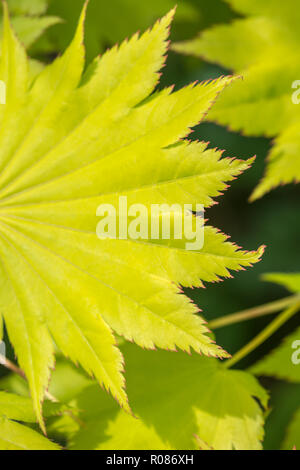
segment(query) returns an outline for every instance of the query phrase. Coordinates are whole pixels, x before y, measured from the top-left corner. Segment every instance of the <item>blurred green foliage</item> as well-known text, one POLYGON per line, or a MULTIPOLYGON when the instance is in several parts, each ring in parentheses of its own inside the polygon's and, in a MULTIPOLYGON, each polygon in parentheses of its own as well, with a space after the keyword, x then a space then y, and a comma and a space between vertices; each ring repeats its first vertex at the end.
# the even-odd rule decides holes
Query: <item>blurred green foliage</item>
MULTIPOLYGON (((27 48, 33 45, 34 42, 44 33, 46 29, 62 21, 56 16, 45 15, 48 5, 47 0, 7 0, 12 20, 12 24, 20 39, 27 48)), ((2 17, 2 8, 0 14, 2 17)))
MULTIPOLYGON (((131 36, 135 31, 143 31, 152 25, 159 18, 176 5, 173 0, 153 0, 150 2, 142 2, 139 0, 113 0, 109 2, 101 0, 90 0, 86 21, 86 35, 85 40, 87 59, 88 62, 97 55, 102 52, 107 48, 121 42, 126 38, 131 36)), ((40 50, 46 51, 51 54, 56 53, 64 49, 68 44, 72 38, 78 17, 84 3, 84 0, 49 0, 48 14, 53 15, 57 15, 63 20, 63 24, 52 29, 44 37, 39 46, 40 50)), ((198 9, 188 0, 184 0, 179 2, 176 14, 175 24, 184 29, 185 24, 187 29, 192 23, 194 32, 196 31, 200 15, 198 9)))
MULTIPOLYGON (((200 28, 208 27, 216 22, 226 21, 235 16, 226 4, 216 0, 177 0, 153 0, 149 2, 137 0, 112 0, 108 2, 104 0, 90 0, 86 20, 86 36, 85 41, 87 58, 88 62, 97 55, 115 44, 120 42, 129 37, 137 31, 143 31, 152 25, 157 19, 176 6, 176 14, 170 38, 174 41, 193 37, 200 28)), ((44 5, 48 1, 47 14, 57 16, 62 19, 63 23, 49 30, 40 42, 34 53, 40 53, 57 54, 67 46, 73 35, 77 20, 85 0, 43 0, 44 5)), ((39 0, 35 0, 38 4, 39 0)))

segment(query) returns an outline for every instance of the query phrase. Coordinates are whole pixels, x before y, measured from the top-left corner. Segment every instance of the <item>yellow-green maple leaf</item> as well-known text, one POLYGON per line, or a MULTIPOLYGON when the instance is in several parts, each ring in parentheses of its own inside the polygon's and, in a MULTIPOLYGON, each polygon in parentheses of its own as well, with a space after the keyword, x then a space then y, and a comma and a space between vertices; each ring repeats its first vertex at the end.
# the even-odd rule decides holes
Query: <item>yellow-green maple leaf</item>
POLYGON ((299 4, 298 0, 226 0, 237 13, 246 17, 236 19, 229 24, 215 26, 205 31, 194 40, 173 46, 177 51, 196 55, 210 61, 218 63, 242 76, 244 80, 239 80, 224 92, 216 105, 209 114, 210 118, 237 131, 242 131, 247 135, 263 135, 275 138, 274 145, 270 152, 265 176, 253 192, 251 199, 257 199, 279 185, 300 181, 300 106, 293 102, 292 95, 297 91, 291 87, 300 76, 300 63, 299 4))
POLYGON ((181 292, 179 286, 202 285, 202 281, 215 281, 260 259, 262 248, 255 252, 246 252, 226 241, 226 236, 211 227, 205 227, 205 242, 202 250, 194 252, 185 250, 185 240, 99 240, 96 235, 96 211, 99 204, 106 202, 114 204, 120 195, 128 196, 128 204, 139 202, 149 207, 153 203, 202 203, 207 208, 233 178, 252 163, 221 158, 222 152, 207 149, 206 144, 184 140, 190 129, 200 121, 231 78, 189 86, 172 94, 171 87, 149 97, 156 86, 165 57, 168 33, 173 11, 140 37, 136 35, 97 58, 84 75, 83 27, 85 14, 84 9, 73 41, 64 54, 42 70, 33 83, 28 78, 28 66, 25 51, 13 33, 6 8, 0 67, 0 78, 7 83, 7 104, 0 108, 1 127, 0 132, 0 309, 21 367, 26 373, 37 414, 41 423, 41 404, 54 362, 53 339, 64 354, 79 363, 107 389, 125 409, 129 410, 124 384, 122 355, 116 346, 112 330, 143 347, 191 350, 210 356, 227 357, 227 353, 207 336, 208 331, 196 308, 181 292))
POLYGON ((163 450, 198 449, 200 442, 210 448, 218 450, 249 450, 260 449, 264 433, 263 428, 263 408, 267 407, 268 395, 255 378, 249 374, 241 371, 225 369, 217 360, 201 357, 195 354, 188 356, 180 352, 174 354, 164 351, 153 352, 138 350, 136 346, 128 344, 121 348, 126 359, 127 385, 129 398, 133 405, 134 417, 119 409, 109 396, 105 395, 93 385, 86 387, 74 397, 74 403, 78 409, 84 410, 79 416, 86 425, 72 435, 70 448, 78 450, 90 449, 105 450, 129 450, 156 449, 163 450))

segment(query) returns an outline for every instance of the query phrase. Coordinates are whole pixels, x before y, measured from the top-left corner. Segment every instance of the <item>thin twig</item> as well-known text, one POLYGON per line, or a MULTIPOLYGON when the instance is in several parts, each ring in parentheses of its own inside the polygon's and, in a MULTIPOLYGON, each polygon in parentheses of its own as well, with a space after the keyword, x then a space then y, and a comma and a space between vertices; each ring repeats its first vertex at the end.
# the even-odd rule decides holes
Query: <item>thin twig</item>
POLYGON ((23 371, 16 365, 5 357, 4 355, 0 354, 0 364, 25 379, 26 379, 26 377, 23 371))
POLYGON ((300 302, 299 302, 285 310, 277 317, 264 329, 253 339, 249 343, 243 347, 230 359, 225 362, 224 365, 225 368, 230 368, 253 351, 264 342, 272 335, 285 323, 300 310, 300 302))
POLYGON ((208 328, 213 330, 227 326, 233 324, 260 317, 278 312, 296 303, 300 300, 300 295, 298 294, 296 295, 288 296, 288 297, 256 307, 252 308, 228 315, 218 318, 208 322, 208 328))

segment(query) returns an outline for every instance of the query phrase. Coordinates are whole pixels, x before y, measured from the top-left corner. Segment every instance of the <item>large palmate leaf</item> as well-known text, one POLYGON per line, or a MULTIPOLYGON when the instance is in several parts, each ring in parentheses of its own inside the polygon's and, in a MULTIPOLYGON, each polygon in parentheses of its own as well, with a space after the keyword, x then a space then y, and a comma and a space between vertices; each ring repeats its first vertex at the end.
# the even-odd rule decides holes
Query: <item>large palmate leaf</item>
POLYGON ((0 78, 7 83, 7 104, 0 109, 0 259, 0 309, 21 367, 26 373, 35 407, 41 423, 41 403, 54 361, 53 338, 61 351, 93 375, 119 402, 125 409, 129 410, 124 385, 122 355, 116 346, 112 330, 146 348, 194 350, 209 356, 228 357, 227 353, 213 342, 197 309, 182 293, 179 286, 201 286, 204 281, 215 281, 230 275, 229 269, 238 270, 258 261, 263 251, 246 252, 226 241, 226 236, 211 227, 205 227, 204 247, 197 251, 187 251, 184 240, 160 239, 138 240, 98 239, 96 235, 97 207, 102 203, 116 204, 120 195, 127 196, 128 205, 137 202, 148 208, 154 203, 188 203, 196 210, 198 202, 207 208, 233 178, 252 163, 221 158, 222 152, 208 149, 206 144, 184 140, 190 129, 201 120, 223 88, 231 82, 230 78, 189 86, 176 92, 166 89, 151 96, 159 77, 158 71, 164 63, 169 25, 173 15, 172 11, 141 37, 137 35, 95 60, 82 79, 84 60, 83 32, 84 8, 74 39, 65 53, 42 71, 31 86, 28 79, 26 54, 11 29, 6 8, 0 68, 0 78))
POLYGON ((227 89, 208 117, 237 131, 242 131, 248 135, 264 135, 276 138, 268 159, 268 164, 265 176, 252 195, 252 199, 258 198, 278 185, 294 182, 299 182, 300 178, 300 107, 291 99, 294 92, 299 93, 291 86, 298 86, 294 83, 300 76, 300 61, 299 4, 298 0, 288 0, 283 2, 279 0, 226 0, 238 14, 247 15, 230 23, 214 27, 205 31, 195 40, 176 45, 176 50, 197 55, 233 70, 245 79, 238 81, 229 89, 227 89))
POLYGON ((208 446, 217 449, 260 449, 263 436, 263 414, 257 399, 265 408, 267 401, 266 393, 252 376, 244 372, 227 370, 221 366, 217 360, 200 357, 194 354, 190 357, 181 353, 174 354, 161 351, 149 352, 138 350, 136 346, 128 344, 122 348, 126 361, 128 397, 133 404, 134 417, 119 409, 112 399, 93 385, 85 388, 78 394, 74 401, 78 409, 84 410, 80 416, 85 425, 73 436, 71 448, 76 449, 154 449, 197 449, 199 440, 208 446))
POLYGON ((0 392, 0 450, 59 450, 59 446, 47 439, 39 433, 19 422, 34 423, 36 420, 36 416, 32 406, 31 399, 4 392, 0 392))
MULTIPOLYGON (((252 366, 250 370, 253 374, 271 376, 298 383, 300 382, 300 328, 297 328, 292 334, 285 338, 282 344, 268 355, 253 366, 252 366)), ((299 293, 299 312, 300 310, 300 273, 271 273, 263 276, 264 279, 284 286, 292 292, 299 293)))

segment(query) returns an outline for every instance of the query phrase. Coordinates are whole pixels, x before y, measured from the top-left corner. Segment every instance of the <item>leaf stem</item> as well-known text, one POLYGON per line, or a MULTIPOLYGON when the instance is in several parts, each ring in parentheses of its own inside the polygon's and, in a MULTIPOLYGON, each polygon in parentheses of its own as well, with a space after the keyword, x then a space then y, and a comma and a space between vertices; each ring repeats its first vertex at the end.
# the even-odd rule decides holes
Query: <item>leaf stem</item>
MULTIPOLYGON (((0 354, 0 365, 2 365, 14 373, 15 373, 21 377, 25 380, 26 380, 26 377, 24 372, 16 365, 4 356, 5 355, 0 354)), ((45 391, 45 397, 51 401, 56 403, 59 401, 54 396, 47 391, 45 391)))
POLYGON ((0 354, 0 364, 25 379, 26 378, 24 372, 16 365, 5 357, 4 355, 0 354))
POLYGON ((238 362, 245 357, 259 346, 265 341, 281 327, 285 323, 293 316, 297 313, 300 308, 300 300, 296 303, 285 310, 276 318, 263 330, 253 339, 249 343, 243 347, 230 359, 224 363, 224 367, 229 368, 236 364, 238 362))
POLYGON ((259 317, 275 313, 294 304, 300 300, 300 295, 296 294, 273 302, 268 303, 252 308, 228 315, 218 318, 208 322, 208 328, 213 330, 224 327, 229 325, 259 317))

